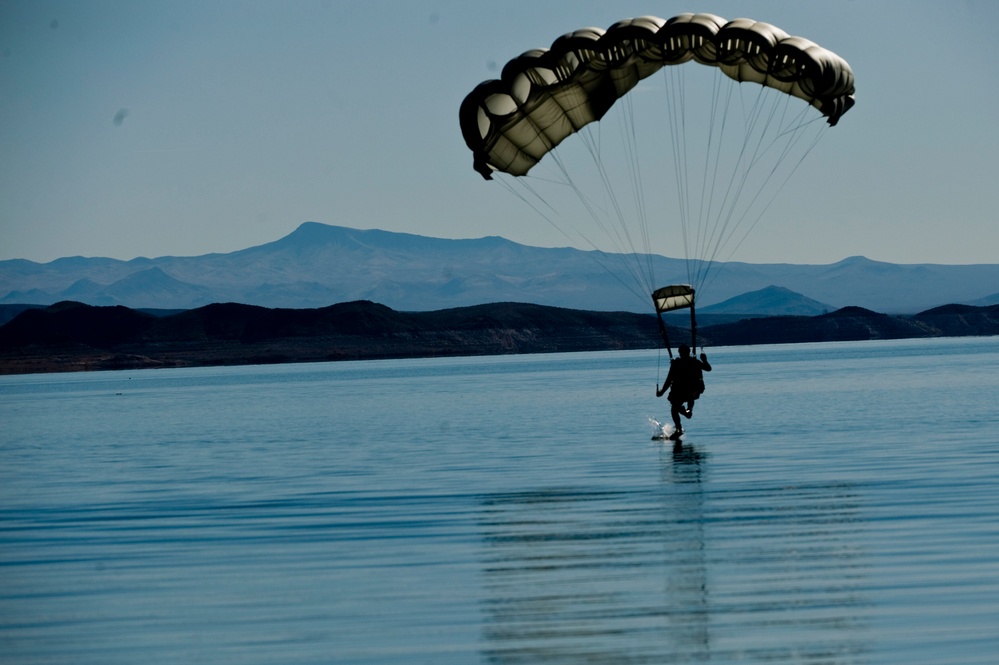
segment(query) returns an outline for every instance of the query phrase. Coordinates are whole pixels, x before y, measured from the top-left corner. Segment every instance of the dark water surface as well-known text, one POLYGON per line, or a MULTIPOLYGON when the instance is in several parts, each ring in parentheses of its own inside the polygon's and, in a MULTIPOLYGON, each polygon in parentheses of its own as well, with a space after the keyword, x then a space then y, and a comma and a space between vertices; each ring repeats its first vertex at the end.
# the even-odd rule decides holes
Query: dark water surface
POLYGON ((996 663, 999 649, 999 338, 708 349, 714 370, 681 449, 651 440, 650 416, 665 420, 667 403, 654 397, 654 381, 666 373, 655 351, 0 377, 0 663, 642 663, 693 662, 882 663, 996 663))

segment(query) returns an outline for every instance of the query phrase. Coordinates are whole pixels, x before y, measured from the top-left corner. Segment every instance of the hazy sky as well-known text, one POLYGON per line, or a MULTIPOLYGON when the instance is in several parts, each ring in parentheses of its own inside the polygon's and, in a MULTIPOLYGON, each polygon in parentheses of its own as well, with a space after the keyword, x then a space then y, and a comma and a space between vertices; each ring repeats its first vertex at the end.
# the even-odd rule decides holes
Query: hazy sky
MULTIPOLYGON (((897 263, 999 263, 999 122, 999 71, 994 58, 999 2, 855 0, 680 3, 649 0, 510 0, 486 3, 469 0, 244 1, 200 0, 0 0, 0 257, 46 261, 69 255, 122 257, 223 253, 278 239, 306 221, 459 239, 498 235, 530 245, 563 246, 567 241, 507 190, 476 175, 456 122, 460 101, 479 81, 495 77, 505 61, 581 26, 607 27, 619 19, 644 14, 668 17, 684 11, 708 11, 730 19, 746 15, 811 39, 849 60, 857 76, 857 105, 822 139, 785 192, 733 259, 754 262, 830 263, 855 254, 897 263)), ((679 256, 666 245, 658 253, 679 256)))

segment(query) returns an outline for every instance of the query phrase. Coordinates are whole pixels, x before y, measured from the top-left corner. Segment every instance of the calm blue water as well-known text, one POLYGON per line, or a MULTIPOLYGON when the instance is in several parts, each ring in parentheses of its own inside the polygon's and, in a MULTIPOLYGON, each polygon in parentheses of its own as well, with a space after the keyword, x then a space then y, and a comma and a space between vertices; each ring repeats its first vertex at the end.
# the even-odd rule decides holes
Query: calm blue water
POLYGON ((649 417, 666 420, 667 403, 653 395, 665 372, 655 351, 0 377, 0 663, 352 663, 648 663, 681 662, 896 663, 996 663, 999 652, 999 338, 708 349, 714 371, 680 450, 653 440, 649 417))

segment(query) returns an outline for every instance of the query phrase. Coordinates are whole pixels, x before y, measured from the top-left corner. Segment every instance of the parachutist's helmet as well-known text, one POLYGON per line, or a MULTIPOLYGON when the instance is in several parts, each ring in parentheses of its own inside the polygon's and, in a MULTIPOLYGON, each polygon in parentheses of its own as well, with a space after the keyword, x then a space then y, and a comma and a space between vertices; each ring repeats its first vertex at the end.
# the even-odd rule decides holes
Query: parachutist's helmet
POLYGON ((690 355, 690 350, 689 346, 685 344, 681 344, 678 348, 679 355, 682 357, 686 357, 690 355))

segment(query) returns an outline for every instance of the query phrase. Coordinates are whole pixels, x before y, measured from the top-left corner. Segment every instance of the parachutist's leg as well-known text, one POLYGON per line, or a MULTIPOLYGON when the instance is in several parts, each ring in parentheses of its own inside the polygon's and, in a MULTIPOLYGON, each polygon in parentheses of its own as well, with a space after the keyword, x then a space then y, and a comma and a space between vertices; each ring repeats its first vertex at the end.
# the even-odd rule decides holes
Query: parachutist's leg
POLYGON ((671 414, 675 427, 675 432, 679 433, 682 432, 682 429, 680 421, 680 408, 682 403, 677 403, 671 402, 671 414))
POLYGON ((683 415, 689 419, 692 417, 692 411, 694 403, 694 399, 687 402, 687 407, 683 415))

